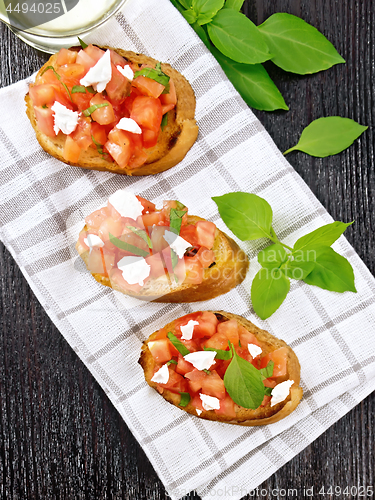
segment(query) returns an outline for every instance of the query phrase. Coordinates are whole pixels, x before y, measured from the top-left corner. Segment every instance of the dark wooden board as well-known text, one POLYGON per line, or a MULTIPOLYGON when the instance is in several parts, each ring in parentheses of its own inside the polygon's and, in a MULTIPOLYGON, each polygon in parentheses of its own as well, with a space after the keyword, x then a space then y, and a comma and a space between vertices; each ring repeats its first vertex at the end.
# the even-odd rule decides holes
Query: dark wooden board
MULTIPOLYGON (((0 498, 15 500, 66 499, 72 500, 139 499, 163 500, 168 497, 146 457, 127 427, 102 390, 53 325, 29 288, 21 272, 6 249, 1 244, 0 255, 1 298, 0 303, 0 498)), ((369 126, 369 130, 348 150, 336 156, 323 159, 312 158, 302 153, 293 153, 288 156, 289 161, 336 220, 355 220, 355 224, 347 230, 347 237, 373 274, 375 270, 374 233, 375 220, 374 209, 375 188, 373 118, 375 111, 373 83, 375 79, 375 4, 373 0, 246 0, 242 11, 258 25, 274 12, 288 12, 301 17, 325 34, 347 61, 325 72, 305 77, 287 74, 267 63, 267 67, 290 107, 290 112, 255 112, 282 152, 295 144, 303 128, 312 120, 321 116, 338 115, 349 117, 369 126)), ((344 495, 316 495, 321 487, 374 486, 374 426, 375 396, 371 395, 296 457, 260 486, 265 490, 246 498, 287 498, 281 489, 298 488, 298 498, 303 498, 303 489, 314 486, 315 498, 351 498, 344 495)), ((28 76, 46 60, 47 56, 27 47, 1 24, 0 86, 4 86, 28 76)))

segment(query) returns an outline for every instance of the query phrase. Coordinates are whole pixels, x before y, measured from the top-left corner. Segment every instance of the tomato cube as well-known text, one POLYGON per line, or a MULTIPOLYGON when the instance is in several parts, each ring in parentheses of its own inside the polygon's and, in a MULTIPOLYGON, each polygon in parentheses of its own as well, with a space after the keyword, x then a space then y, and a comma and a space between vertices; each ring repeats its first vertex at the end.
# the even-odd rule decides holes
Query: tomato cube
POLYGON ((161 95, 165 88, 165 86, 161 84, 150 78, 143 76, 138 76, 133 80, 132 85, 138 88, 142 93, 142 94, 150 97, 157 98, 161 95))
POLYGON ((189 224, 189 225, 182 226, 180 232, 180 236, 185 240, 192 244, 192 246, 198 246, 198 237, 196 229, 196 226, 194 225, 189 224))
POLYGON ((90 106, 99 105, 106 105, 97 109, 91 114, 91 118, 95 121, 102 125, 106 125, 111 123, 115 121, 115 116, 112 104, 99 93, 90 100, 90 106))
POLYGON ((228 338, 225 334, 221 332, 221 333, 217 332, 204 343, 205 347, 208 347, 223 350, 227 350, 228 348, 228 338))
POLYGON ((216 333, 216 329, 218 324, 218 321, 214 313, 208 311, 204 311, 200 317, 197 320, 199 324, 194 327, 194 338, 212 337, 216 333))
POLYGON ((91 125, 91 131, 93 136, 95 140, 98 144, 103 145, 107 142, 107 136, 106 132, 105 127, 101 125, 96 122, 92 122, 91 125))
POLYGON ((29 90, 29 94, 34 106, 52 105, 55 100, 55 87, 50 84, 43 84, 39 85, 34 85, 30 86, 29 90))
POLYGON ((104 54, 105 52, 101 49, 91 44, 89 44, 84 50, 85 53, 95 61, 95 63, 99 61, 104 54))
POLYGON ((268 362, 272 360, 274 364, 273 374, 271 378, 285 376, 287 373, 287 368, 288 350, 286 347, 282 347, 268 354, 261 358, 261 362, 260 364, 261 368, 265 368, 267 366, 268 362))
POLYGON ((151 130, 155 132, 159 132, 160 127, 162 118, 162 110, 160 100, 155 98, 146 96, 138 96, 134 99, 133 103, 130 117, 135 120, 138 124, 146 129, 151 130))
POLYGON ((232 400, 228 394, 226 394, 224 399, 220 399, 220 409, 216 410, 217 409, 214 410, 217 415, 220 415, 232 418, 236 418, 235 405, 234 401, 232 400))
POLYGON ((185 360, 181 354, 179 354, 178 363, 176 367, 176 371, 180 374, 185 375, 185 374, 193 371, 194 370, 194 366, 192 364, 185 360))
POLYGON ((148 347, 154 359, 158 363, 164 363, 168 361, 172 358, 172 354, 169 347, 170 343, 168 339, 162 339, 154 341, 148 341, 148 347))
POLYGON ((199 259, 195 256, 193 257, 184 257, 186 277, 184 283, 187 284, 198 284, 202 283, 204 274, 204 270, 202 265, 199 259))
POLYGON ((207 248, 210 249, 213 247, 214 243, 216 228, 215 224, 209 221, 199 221, 196 225, 197 234, 198 238, 198 244, 207 248))
POLYGON ((44 108, 41 106, 34 106, 34 110, 38 127, 41 132, 46 135, 50 137, 56 137, 56 134, 54 130, 54 114, 51 108, 44 108))
POLYGON ((222 379, 215 370, 211 370, 209 374, 206 375, 202 382, 202 393, 215 397, 219 399, 224 399, 226 394, 224 383, 222 379))
POLYGON ((157 143, 159 135, 159 130, 155 131, 153 130, 149 130, 144 128, 142 131, 142 138, 144 146, 147 149, 154 147, 157 143))
POLYGON ((177 97, 174 83, 172 79, 169 80, 170 89, 169 93, 160 95, 159 99, 160 99, 162 105, 176 105, 177 101, 177 97))
POLYGON ((63 156, 65 160, 69 162, 76 163, 78 160, 80 156, 81 150, 80 146, 73 140, 71 136, 67 135, 66 138, 63 152, 63 156))
POLYGON ((117 70, 116 66, 112 63, 112 76, 106 87, 106 91, 110 99, 118 102, 119 103, 123 101, 130 93, 131 84, 129 80, 117 70))
POLYGON ((185 373, 185 377, 189 380, 189 385, 191 392, 195 392, 199 391, 202 387, 203 383, 207 376, 208 375, 204 372, 196 369, 193 369, 192 371, 185 373))
POLYGON ((247 349, 248 344, 252 344, 256 345, 260 347, 260 344, 257 339, 256 336, 241 325, 238 325, 238 331, 242 347, 246 347, 247 349))
POLYGON ((92 138, 91 125, 91 121, 88 117, 80 116, 76 129, 72 132, 71 137, 81 149, 85 150, 93 143, 92 138))
POLYGON ((208 249, 204 247, 200 247, 196 255, 205 269, 210 267, 209 266, 214 262, 215 262, 215 253, 211 250, 208 249))
POLYGON ((239 343, 238 322, 234 319, 231 320, 219 323, 218 327, 217 328, 218 333, 220 333, 226 336, 227 337, 227 341, 229 340, 236 347, 239 343))
POLYGON ((62 66, 66 64, 71 64, 76 62, 77 54, 79 54, 75 51, 69 50, 65 48, 61 48, 57 56, 56 63, 58 66, 62 66))

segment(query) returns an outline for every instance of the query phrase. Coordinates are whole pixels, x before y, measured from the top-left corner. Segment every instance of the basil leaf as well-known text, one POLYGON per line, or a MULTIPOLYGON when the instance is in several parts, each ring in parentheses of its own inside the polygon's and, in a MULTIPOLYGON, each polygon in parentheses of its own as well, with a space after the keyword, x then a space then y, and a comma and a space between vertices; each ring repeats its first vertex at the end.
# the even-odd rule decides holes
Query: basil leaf
POLYGON ((182 223, 182 219, 183 217, 186 213, 187 212, 183 210, 179 210, 172 208, 170 210, 170 230, 177 235, 179 236, 182 223))
POLYGON ((263 250, 258 253, 258 261, 263 268, 272 269, 280 267, 288 258, 288 254, 284 248, 280 243, 276 243, 269 246, 263 250))
POLYGON ((117 238, 110 233, 109 234, 109 238, 110 242, 118 248, 124 250, 133 254, 137 256, 147 257, 150 255, 149 252, 147 252, 135 246, 125 242, 117 238))
POLYGON ((293 261, 288 261, 285 265, 281 267, 281 269, 287 277, 292 279, 299 280, 303 280, 310 274, 316 264, 312 261, 305 261, 295 260, 293 261))
POLYGON ((40 76, 43 76, 48 70, 52 70, 57 79, 59 80, 66 91, 68 95, 70 100, 72 100, 71 94, 67 86, 64 82, 61 82, 61 77, 56 71, 53 66, 47 66, 43 71, 40 76))
POLYGON ((163 131, 165 127, 166 127, 168 123, 168 113, 165 113, 162 118, 161 124, 161 128, 163 131))
POLYGON ((271 270, 262 268, 256 275, 253 280, 251 288, 251 298, 254 310, 261 319, 266 319, 274 313, 281 305, 289 291, 290 287, 290 282, 280 269, 273 269, 271 270))
POLYGON ((190 394, 188 393, 182 392, 180 393, 181 397, 180 401, 179 406, 185 407, 190 401, 190 394))
POLYGON ((261 64, 244 64, 238 63, 223 55, 221 52, 211 45, 209 48, 221 66, 225 73, 241 96, 250 107, 261 110, 269 111, 273 111, 277 109, 282 109, 287 110, 289 109, 285 102, 283 97, 274 83, 269 76, 267 72, 261 64))
POLYGON ((293 253, 297 250, 301 250, 310 245, 323 245, 330 246, 343 234, 347 227, 351 225, 353 222, 348 223, 344 223, 339 221, 335 221, 335 222, 325 225, 303 236, 296 241, 293 248, 293 253))
POLYGON ((175 360, 172 359, 170 360, 166 363, 169 367, 170 364, 174 364, 176 365, 179 363, 175 360))
POLYGON ((169 88, 169 83, 170 77, 164 73, 161 69, 146 68, 142 68, 141 70, 135 72, 134 74, 134 78, 135 78, 139 76, 143 76, 147 78, 149 78, 159 83, 167 88, 168 86, 169 88))
POLYGON ((250 363, 239 356, 237 354, 232 344, 231 348, 233 352, 233 357, 224 375, 224 384, 227 391, 235 403, 245 408, 254 409, 258 408, 261 404, 263 400, 265 392, 265 388, 262 379, 261 373, 250 363))
POLYGON ((197 16, 197 21, 200 25, 209 23, 218 11, 222 8, 224 4, 224 0, 192 0, 192 8, 197 16))
POLYGON ((77 37, 79 41, 82 48, 82 49, 86 49, 84 48, 88 47, 88 43, 87 45, 80 37, 77 37))
POLYGON ((324 289, 341 293, 348 291, 357 292, 354 283, 354 273, 352 267, 347 259, 335 252, 331 247, 318 246, 309 248, 309 252, 316 252, 315 264, 313 269, 304 280, 304 282, 310 285, 314 285, 324 289))
POLYGON ((149 248, 151 249, 153 248, 152 243, 152 242, 146 231, 140 229, 130 225, 125 226, 138 236, 144 241, 148 244, 149 248))
POLYGON ((197 21, 197 17, 196 13, 191 10, 185 10, 187 11, 183 11, 182 14, 186 20, 189 24, 193 24, 197 21))
POLYGON ((186 9, 190 9, 192 5, 192 0, 179 0, 181 5, 186 9))
POLYGON ((310 123, 303 131, 297 145, 284 152, 284 155, 296 150, 300 150, 312 156, 319 157, 325 157, 337 154, 349 147, 368 127, 359 124, 353 120, 337 116, 330 116, 317 119, 310 123))
POLYGON ((271 359, 265 368, 262 368, 259 370, 262 376, 266 379, 270 377, 272 377, 274 368, 274 363, 271 359))
POLYGON ((262 24, 258 28, 273 55, 272 60, 276 65, 287 71, 299 74, 311 74, 329 68, 334 65, 340 63, 345 63, 345 61, 338 53, 332 44, 315 28, 298 17, 285 13, 276 13, 271 16, 262 24))
POLYGON ((232 9, 224 9, 219 12, 207 26, 210 39, 214 44, 223 54, 237 62, 251 64, 260 63, 270 59, 272 56, 269 51, 268 46, 254 24, 244 15, 232 9))
POLYGON ((211 351, 216 352, 216 354, 215 359, 226 360, 228 360, 232 358, 232 354, 231 350, 222 350, 214 348, 209 348, 204 346, 203 349, 206 351, 211 351))
POLYGON ((244 0, 226 0, 224 6, 224 8, 228 8, 240 11, 244 2, 244 0))
POLYGON ((167 335, 168 339, 172 342, 173 346, 177 349, 182 356, 184 356, 190 353, 189 349, 187 349, 185 345, 171 332, 170 331, 167 335))
POLYGON ((272 394, 272 388, 268 387, 265 387, 265 395, 267 396, 271 396, 272 394))
POLYGON ((108 103, 99 103, 101 104, 97 104, 93 105, 86 109, 82 111, 82 114, 87 117, 88 117, 98 109, 105 107, 109 105, 108 103))
POLYGON ((257 195, 243 192, 235 192, 212 198, 218 206, 219 212, 221 217, 230 230, 241 240, 254 240, 259 238, 270 237, 271 226, 272 222, 272 210, 267 201, 257 195))
POLYGON ((76 85, 74 86, 73 86, 71 91, 72 95, 74 93, 86 93, 86 88, 85 86, 76 85))

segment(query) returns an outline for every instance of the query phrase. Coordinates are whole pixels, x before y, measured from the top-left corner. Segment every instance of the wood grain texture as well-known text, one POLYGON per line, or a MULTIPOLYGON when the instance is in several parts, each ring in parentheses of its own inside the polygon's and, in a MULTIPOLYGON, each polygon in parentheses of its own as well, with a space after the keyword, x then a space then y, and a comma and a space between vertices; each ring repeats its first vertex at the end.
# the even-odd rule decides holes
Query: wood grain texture
MULTIPOLYGON (((8 251, 0 246, 0 270, 1 288, 0 313, 0 497, 9 500, 72 499, 133 499, 164 500, 168 497, 145 455, 104 393, 49 319, 31 291, 8 251)), ((374 275, 375 269, 374 234, 375 218, 374 203, 375 191, 373 118, 375 111, 373 83, 375 79, 375 0, 246 0, 242 11, 258 24, 275 12, 288 12, 301 17, 325 34, 347 61, 325 72, 303 78, 285 73, 268 63, 267 67, 290 107, 290 112, 255 112, 282 152, 295 144, 302 130, 310 121, 321 116, 338 115, 349 117, 369 126, 369 130, 350 148, 337 156, 319 159, 298 152, 288 155, 289 161, 336 220, 357 221, 347 231, 346 236, 374 275)), ((276 488, 297 488, 302 499, 303 488, 338 486, 374 486, 374 428, 375 396, 371 395, 262 485, 269 493, 244 498, 282 499, 287 497, 271 492, 276 488)), ((26 46, 1 25, 0 86, 4 86, 28 76, 49 58, 26 46)), ((335 498, 333 494, 315 498, 335 498)))

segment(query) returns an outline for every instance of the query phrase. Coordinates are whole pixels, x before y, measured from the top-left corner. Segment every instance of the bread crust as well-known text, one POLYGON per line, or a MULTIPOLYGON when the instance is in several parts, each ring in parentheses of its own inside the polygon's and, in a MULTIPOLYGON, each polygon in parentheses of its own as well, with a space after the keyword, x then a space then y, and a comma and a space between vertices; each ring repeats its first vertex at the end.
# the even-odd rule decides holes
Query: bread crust
MULTIPOLYGON (((216 227, 214 246, 212 249, 215 254, 216 262, 214 266, 205 270, 204 275, 203 282, 197 285, 191 284, 182 284, 161 296, 157 296, 152 293, 152 289, 142 293, 126 292, 112 283, 109 278, 99 274, 92 273, 93 277, 101 284, 113 288, 118 291, 139 299, 157 302, 177 303, 202 301, 211 299, 219 295, 226 293, 243 281, 246 275, 249 263, 246 255, 240 248, 237 243, 216 227)), ((195 224, 199 221, 204 221, 205 219, 192 215, 188 215, 187 224, 195 224)), ((80 255, 87 267, 89 253, 88 251, 80 255)), ((85 226, 80 233, 87 231, 87 226, 85 226)))
MULTIPOLYGON (((106 161, 93 147, 82 151, 78 162, 74 164, 65 160, 63 156, 63 151, 66 137, 61 132, 55 139, 42 133, 38 128, 33 105, 29 93, 25 96, 26 108, 26 113, 35 131, 37 139, 44 150, 59 160, 70 165, 93 170, 107 171, 120 174, 136 176, 150 175, 165 171, 179 163, 184 157, 194 143, 198 135, 198 127, 194 118, 196 102, 194 92, 191 86, 184 76, 168 64, 162 63, 161 67, 163 72, 172 78, 176 88, 177 102, 175 109, 168 112, 168 122, 164 130, 160 132, 158 142, 155 147, 145 150, 148 156, 146 163, 136 168, 121 167, 115 162, 106 161)), ((130 51, 105 46, 99 48, 113 50, 129 61, 140 65, 147 64, 154 67, 158 61, 150 57, 130 51)), ((36 75, 35 83, 36 85, 44 70, 49 66, 56 68, 57 54, 53 54, 36 75)), ((70 50, 80 50, 80 47, 74 47, 70 50)))
MULTIPOLYGON (((268 332, 259 328, 247 319, 235 314, 222 311, 209 311, 220 315, 226 319, 236 319, 238 323, 254 334, 261 344, 264 355, 281 347, 286 347, 288 351, 287 366, 287 376, 280 378, 279 383, 285 380, 293 380, 294 382, 290 390, 290 394, 286 400, 272 407, 260 407, 254 410, 237 407, 236 411, 237 415, 236 419, 217 414, 212 410, 203 412, 198 418, 244 426, 256 426, 274 423, 288 416, 298 405, 302 397, 303 391, 299 385, 300 381, 300 365, 297 357, 291 347, 287 345, 284 341, 275 337, 268 332)), ((143 344, 139 363, 143 368, 146 381, 151 388, 157 389, 157 384, 151 381, 154 372, 155 362, 153 357, 148 347, 148 343, 156 337, 159 332, 154 332, 143 344)), ((162 396, 170 403, 191 414, 197 416, 195 407, 190 403, 184 407, 179 406, 180 399, 180 395, 164 389, 162 396)), ((163 328, 167 330, 173 327, 173 321, 163 328)))

